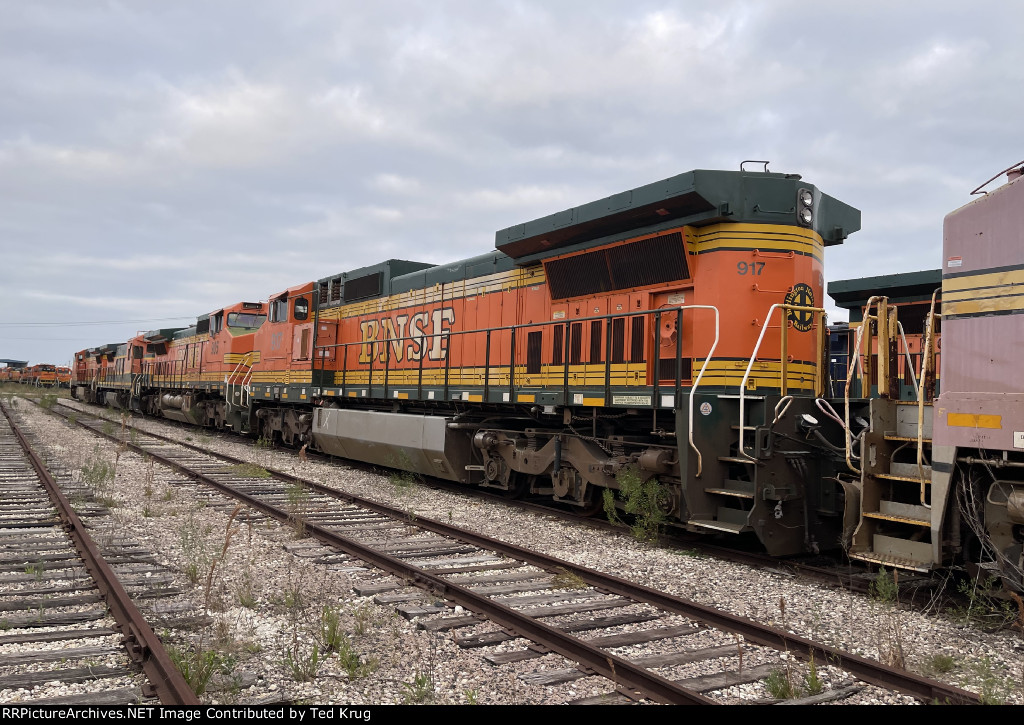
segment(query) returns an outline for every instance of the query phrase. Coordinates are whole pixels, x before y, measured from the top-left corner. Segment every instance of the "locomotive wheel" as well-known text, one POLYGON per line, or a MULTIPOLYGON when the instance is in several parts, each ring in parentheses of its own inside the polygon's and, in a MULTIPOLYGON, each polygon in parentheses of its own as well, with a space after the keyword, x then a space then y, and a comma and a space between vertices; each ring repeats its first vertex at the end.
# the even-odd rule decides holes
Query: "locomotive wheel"
POLYGON ((535 475, 529 475, 517 472, 512 472, 509 482, 509 487, 503 492, 504 498, 517 499, 521 498, 529 492, 536 477, 535 475))
POLYGON ((573 511, 580 516, 591 517, 596 515, 603 510, 603 490, 591 485, 587 486, 583 502, 571 504, 573 511))

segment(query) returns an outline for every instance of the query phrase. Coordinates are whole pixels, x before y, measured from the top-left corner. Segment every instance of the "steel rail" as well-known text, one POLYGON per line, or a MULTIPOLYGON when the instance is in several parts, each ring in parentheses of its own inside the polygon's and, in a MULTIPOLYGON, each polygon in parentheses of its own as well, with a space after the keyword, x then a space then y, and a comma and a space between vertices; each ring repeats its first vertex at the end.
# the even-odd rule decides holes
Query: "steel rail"
POLYGON ((394 575, 474 611, 486 615, 489 620, 581 664, 593 673, 606 677, 627 690, 635 691, 660 702, 672 704, 716 704, 714 700, 682 686, 539 621, 521 614, 512 608, 496 602, 465 587, 454 584, 438 576, 303 519, 237 490, 209 475, 193 470, 171 458, 128 443, 129 448, 145 454, 190 478, 203 482, 261 512, 283 522, 301 522, 305 531, 322 541, 394 575))
MULTIPOLYGON (((954 704, 981 704, 981 698, 976 694, 862 657, 820 644, 780 629, 766 626, 749 619, 688 600, 602 572, 581 566, 487 536, 455 527, 433 519, 416 516, 415 525, 432 532, 460 540, 554 572, 565 571, 579 576, 589 585, 609 593, 613 593, 741 635, 749 642, 789 652, 803 658, 840 667, 868 683, 895 690, 927 702, 948 702, 954 704)), ((289 483, 305 485, 320 493, 340 499, 395 519, 408 520, 407 514, 400 510, 281 471, 267 468, 272 477, 289 483)), ((246 463, 243 459, 211 451, 164 436, 143 431, 147 435, 235 463, 246 463)), ((153 453, 123 441, 117 436, 94 431, 112 440, 126 444, 142 453, 156 457, 153 453)), ((456 589, 455 585, 433 576, 440 588, 437 594, 456 589)), ((170 460, 168 464, 194 479, 202 476, 170 460)), ((240 498, 247 497, 211 479, 211 484, 240 498)), ((305 524, 308 531, 319 528, 312 524, 305 524)), ((399 575, 419 582, 419 577, 399 575)), ((407 568, 406 563, 395 560, 400 567, 407 568)), ((263 504, 256 502, 256 507, 264 511, 263 504)), ((284 514, 283 520, 295 520, 284 514)), ((621 673, 616 664, 615 674, 621 673)))
POLYGON ((0 400, 0 408, 54 504, 58 515, 90 574, 96 583, 100 593, 120 629, 128 655, 132 661, 141 667, 148 680, 148 691, 144 695, 155 696, 166 706, 196 707, 202 704, 172 662, 161 642, 121 584, 115 572, 105 560, 81 521, 39 457, 17 426, 4 404, 0 400))

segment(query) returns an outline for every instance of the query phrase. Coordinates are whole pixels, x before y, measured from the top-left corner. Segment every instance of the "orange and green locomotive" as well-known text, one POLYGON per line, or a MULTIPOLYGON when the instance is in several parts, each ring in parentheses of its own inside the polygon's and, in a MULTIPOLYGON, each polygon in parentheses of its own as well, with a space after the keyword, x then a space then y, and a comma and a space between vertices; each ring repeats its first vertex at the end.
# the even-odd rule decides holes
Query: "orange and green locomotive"
POLYGON ((252 361, 249 380, 250 430, 259 435, 349 458, 511 492, 531 492, 587 511, 603 506, 606 490, 615 501, 623 476, 660 481, 660 505, 670 520, 694 530, 756 534, 774 554, 833 546, 842 532, 844 493, 833 475, 842 458, 806 444, 809 429, 836 426, 819 415, 815 400, 826 390, 826 329, 822 311, 824 249, 859 229, 859 212, 793 175, 752 172, 695 171, 497 232, 495 252, 441 266, 396 259, 329 276, 270 297, 270 319, 256 334, 260 359, 252 361))
POLYGON ((200 318, 192 329, 147 332, 117 350, 100 399, 178 420, 224 427, 340 456, 480 486, 543 496, 585 510, 625 503, 627 481, 659 481, 658 505, 671 522, 692 530, 754 534, 771 553, 782 555, 835 546, 844 528, 844 489, 835 476, 844 456, 817 440, 843 440, 842 426, 818 412, 828 386, 823 266, 824 251, 860 228, 860 213, 793 174, 697 170, 501 230, 490 253, 442 266, 394 259, 297 285, 257 303, 243 303, 200 318))

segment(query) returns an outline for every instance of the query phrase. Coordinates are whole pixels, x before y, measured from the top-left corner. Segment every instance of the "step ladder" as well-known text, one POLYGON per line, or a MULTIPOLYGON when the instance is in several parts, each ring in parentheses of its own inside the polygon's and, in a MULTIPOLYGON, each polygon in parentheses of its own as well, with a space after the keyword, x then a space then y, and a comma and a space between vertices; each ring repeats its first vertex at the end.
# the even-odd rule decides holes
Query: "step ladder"
MULTIPOLYGON (((749 417, 765 418, 764 397, 746 395, 746 400, 753 403, 743 413, 748 419, 745 425, 734 424, 730 427, 737 437, 728 455, 717 456, 718 468, 711 467, 703 479, 707 483, 703 488, 702 507, 690 509, 695 511, 687 522, 689 526, 704 531, 733 534, 740 534, 754 531, 748 521, 755 502, 758 459, 751 454, 755 448, 754 436, 759 426, 749 423, 749 417), (713 475, 711 470, 716 470, 719 475, 713 475), (747 450, 745 455, 741 448, 747 450)), ((739 396, 731 395, 718 395, 720 401, 738 400, 739 396)))
MULTIPOLYGON (((852 537, 849 553, 853 559, 919 572, 927 572, 940 562, 941 541, 932 540, 939 535, 940 521, 933 525, 931 456, 934 407, 929 401, 934 391, 934 339, 937 293, 936 289, 925 323, 920 383, 913 375, 913 367, 895 306, 890 306, 887 297, 871 297, 865 306, 855 352, 859 366, 863 332, 867 330, 865 349, 870 360, 872 329, 874 323, 878 350, 876 370, 862 370, 864 390, 869 390, 873 377, 880 397, 870 400, 870 426, 861 445, 860 460, 860 522, 852 537), (901 341, 917 398, 913 401, 898 400, 900 388, 896 372, 901 341)), ((851 365, 847 382, 847 392, 854 372, 851 365)))
POLYGON ((925 403, 923 421, 919 436, 918 419, 918 403, 875 399, 871 401, 871 426, 862 446, 861 495, 861 521, 853 536, 850 552, 851 558, 886 566, 921 572, 931 571, 935 563, 932 536, 931 490, 932 472, 931 467, 933 408, 931 403, 925 403), (918 462, 919 440, 922 460, 918 462))

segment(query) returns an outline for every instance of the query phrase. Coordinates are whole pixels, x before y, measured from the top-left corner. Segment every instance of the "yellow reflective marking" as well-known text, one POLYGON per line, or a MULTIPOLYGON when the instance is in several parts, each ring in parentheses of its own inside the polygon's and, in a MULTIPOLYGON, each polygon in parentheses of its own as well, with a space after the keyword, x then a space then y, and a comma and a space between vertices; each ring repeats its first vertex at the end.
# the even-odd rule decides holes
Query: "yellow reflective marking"
POLYGON ((966 290, 984 287, 995 287, 1018 284, 1024 284, 1024 269, 987 273, 944 279, 942 285, 944 299, 951 293, 961 290, 966 290))
POLYGON ((947 413, 947 422, 948 426, 974 428, 997 429, 1002 429, 1001 419, 1000 415, 958 413, 947 413))
POLYGON ((983 299, 979 300, 971 299, 958 302, 943 300, 942 311, 943 315, 951 316, 1024 309, 1024 291, 1009 295, 997 296, 990 299, 983 299))

